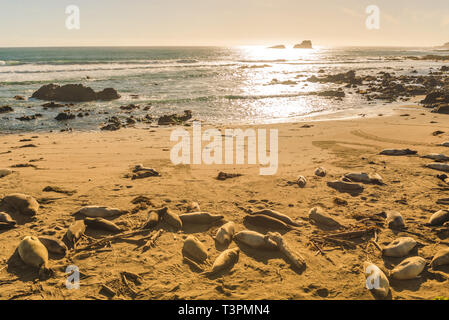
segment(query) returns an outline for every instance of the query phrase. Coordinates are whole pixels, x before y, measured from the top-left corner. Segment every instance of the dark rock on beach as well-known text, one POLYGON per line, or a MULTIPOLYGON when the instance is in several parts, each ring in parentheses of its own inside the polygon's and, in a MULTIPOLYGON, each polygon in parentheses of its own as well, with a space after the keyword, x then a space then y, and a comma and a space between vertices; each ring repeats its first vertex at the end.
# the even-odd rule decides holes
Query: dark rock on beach
POLYGON ((158 119, 158 125, 173 125, 180 124, 183 122, 187 121, 192 118, 192 111, 190 110, 184 110, 184 114, 182 115, 175 114, 169 115, 164 115, 158 119))
POLYGON ((11 107, 6 105, 7 106, 1 106, 0 109, 0 113, 5 113, 14 111, 12 107, 11 109, 11 107))
POLYGON ((77 117, 73 114, 67 113, 62 112, 64 113, 59 113, 55 118, 55 120, 62 121, 74 119, 77 117))
POLYGON ((43 86, 33 93, 34 94, 30 97, 42 100, 57 101, 62 101, 66 102, 70 101, 77 102, 83 102, 99 100, 111 100, 121 98, 114 88, 107 88, 97 93, 90 87, 86 87, 81 84, 69 84, 61 86, 54 84, 49 84, 43 86))

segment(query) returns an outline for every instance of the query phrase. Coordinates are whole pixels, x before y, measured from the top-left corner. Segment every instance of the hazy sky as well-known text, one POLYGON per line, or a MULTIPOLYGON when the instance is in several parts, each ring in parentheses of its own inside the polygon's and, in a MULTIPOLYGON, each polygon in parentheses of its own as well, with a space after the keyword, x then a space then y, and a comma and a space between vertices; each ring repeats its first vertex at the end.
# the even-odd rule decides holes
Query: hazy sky
POLYGON ((253 0, 52 0, 2 0, 0 4, 0 47, 19 46, 153 45, 256 45, 293 44, 305 39, 311 39, 315 44, 324 46, 348 45, 431 46, 449 42, 449 0, 253 0), (67 5, 77 5, 80 9, 81 30, 68 30, 65 25, 66 17, 65 9, 67 5), (380 30, 368 30, 365 26, 366 15, 365 10, 368 5, 377 5, 380 9, 380 30))

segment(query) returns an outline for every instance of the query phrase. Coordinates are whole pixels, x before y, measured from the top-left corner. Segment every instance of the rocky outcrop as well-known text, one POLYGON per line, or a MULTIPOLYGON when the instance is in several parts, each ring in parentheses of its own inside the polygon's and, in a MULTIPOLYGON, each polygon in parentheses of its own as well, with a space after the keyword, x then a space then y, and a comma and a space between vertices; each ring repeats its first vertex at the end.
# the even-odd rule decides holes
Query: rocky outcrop
POLYGON ((97 93, 92 88, 83 86, 82 84, 69 84, 61 86, 54 84, 49 84, 43 86, 33 93, 34 94, 30 97, 42 100, 55 101, 61 101, 66 102, 70 101, 75 102, 83 102, 99 100, 112 100, 120 98, 120 96, 115 89, 111 88, 107 88, 97 93))
POLYGON ((55 120, 62 121, 71 120, 76 118, 77 117, 73 114, 67 113, 62 112, 64 113, 59 113, 55 118, 55 120))
POLYGON ((286 48, 285 45, 277 45, 269 47, 271 49, 285 49, 286 48))
POLYGON ((297 44, 293 47, 296 49, 312 49, 312 42, 309 40, 303 40, 301 44, 297 44))
POLYGON ((184 110, 184 114, 182 115, 173 114, 171 115, 164 115, 158 119, 158 125, 173 125, 180 124, 192 118, 192 111, 190 110, 184 110))
POLYGON ((440 105, 433 109, 432 112, 435 113, 445 114, 449 114, 449 104, 443 104, 445 105, 440 105))
POLYGON ((0 114, 3 113, 12 112, 13 110, 14 109, 7 105, 4 106, 1 106, 0 109, 0 114))

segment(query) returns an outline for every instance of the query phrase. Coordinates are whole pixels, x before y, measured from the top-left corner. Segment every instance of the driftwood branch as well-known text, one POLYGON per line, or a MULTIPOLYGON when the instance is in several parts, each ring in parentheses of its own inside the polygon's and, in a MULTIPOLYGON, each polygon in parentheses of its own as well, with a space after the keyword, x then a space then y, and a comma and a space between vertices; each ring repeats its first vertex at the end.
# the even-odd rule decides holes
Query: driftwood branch
POLYGON ((306 266, 306 262, 304 258, 298 253, 291 249, 291 248, 288 244, 279 233, 275 232, 276 233, 270 232, 268 234, 269 239, 274 241, 277 245, 279 249, 291 262, 294 266, 300 269, 304 268, 306 266))
POLYGON ((121 233, 116 235, 104 237, 83 247, 79 248, 78 248, 74 251, 77 252, 85 250, 89 250, 99 246, 105 243, 106 242, 121 239, 138 235, 150 232, 150 230, 146 229, 144 230, 136 230, 128 232, 121 233))
POLYGON ((155 246, 156 240, 161 236, 164 231, 161 229, 153 233, 152 234, 149 239, 145 244, 143 247, 144 252, 145 251, 155 246))

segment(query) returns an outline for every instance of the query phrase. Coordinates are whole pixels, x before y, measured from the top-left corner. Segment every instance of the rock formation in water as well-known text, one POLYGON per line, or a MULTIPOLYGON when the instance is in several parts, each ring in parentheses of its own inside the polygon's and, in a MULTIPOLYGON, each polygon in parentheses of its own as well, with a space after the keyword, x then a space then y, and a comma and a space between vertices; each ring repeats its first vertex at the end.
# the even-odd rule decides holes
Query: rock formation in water
POLYGON ((120 96, 115 89, 111 88, 107 88, 99 92, 95 92, 92 88, 83 86, 82 84, 69 84, 61 86, 54 84, 49 84, 43 86, 33 93, 34 94, 30 97, 42 100, 55 101, 61 101, 66 102, 70 101, 75 102, 85 102, 89 101, 102 100, 106 101, 120 98, 120 96))
POLYGON ((293 47, 296 49, 312 49, 312 42, 309 40, 303 40, 301 44, 297 44, 293 47))

